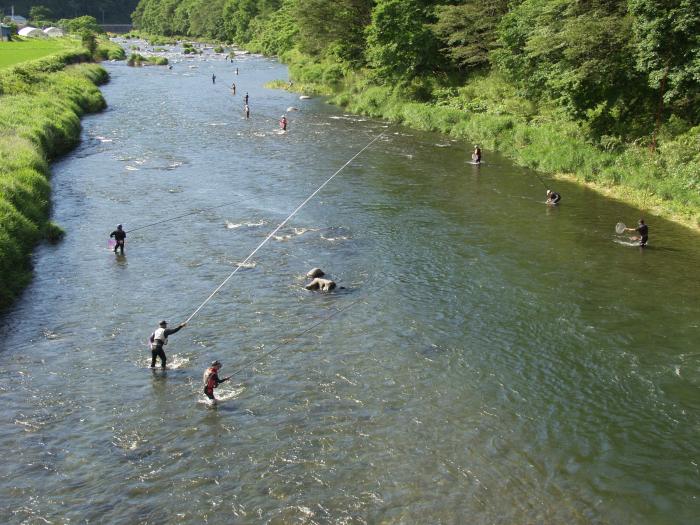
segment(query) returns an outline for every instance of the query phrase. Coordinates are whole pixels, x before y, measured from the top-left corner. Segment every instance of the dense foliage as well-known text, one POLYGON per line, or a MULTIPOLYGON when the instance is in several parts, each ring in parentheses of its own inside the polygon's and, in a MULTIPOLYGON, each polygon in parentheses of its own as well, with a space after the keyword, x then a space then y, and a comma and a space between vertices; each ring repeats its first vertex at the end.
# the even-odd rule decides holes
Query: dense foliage
POLYGON ((87 50, 77 49, 0 70, 0 308, 6 306, 30 278, 29 265, 31 251, 39 239, 56 240, 62 230, 48 221, 50 208, 50 192, 48 160, 66 152, 76 144, 80 137, 80 116, 84 113, 103 109, 105 102, 96 84, 106 81, 107 75, 104 69, 94 64, 68 65, 92 59, 87 50))
POLYGON ((100 23, 130 23, 130 15, 138 4, 138 0, 13 0, 4 4, 6 10, 5 15, 10 13, 6 11, 13 4, 15 13, 24 16, 32 21, 41 22, 47 22, 53 20, 74 18, 86 15, 94 16, 100 23))
POLYGON ((137 26, 149 32, 167 35, 178 34, 227 40, 278 55, 295 49, 319 62, 334 62, 340 71, 364 68, 377 83, 408 83, 418 77, 468 80, 469 76, 491 71, 511 81, 525 97, 540 105, 556 105, 584 127, 594 140, 610 143, 643 138, 651 141, 658 125, 673 118, 677 130, 700 124, 700 6, 696 0, 504 0, 322 0, 141 0, 132 17, 137 26))

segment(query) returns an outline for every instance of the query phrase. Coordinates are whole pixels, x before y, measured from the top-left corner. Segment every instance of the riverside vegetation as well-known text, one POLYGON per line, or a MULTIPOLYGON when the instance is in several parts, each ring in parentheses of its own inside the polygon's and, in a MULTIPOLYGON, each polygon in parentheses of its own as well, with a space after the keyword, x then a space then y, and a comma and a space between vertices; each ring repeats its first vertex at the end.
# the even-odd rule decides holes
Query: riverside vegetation
POLYGON ((295 90, 331 95, 331 101, 356 112, 381 117, 421 129, 441 131, 501 151, 520 164, 542 171, 575 178, 641 207, 679 220, 696 228, 700 226, 700 12, 694 0, 673 0, 661 3, 653 0, 523 0, 515 3, 504 0, 337 0, 141 0, 131 18, 139 29, 166 36, 179 35, 235 42, 254 52, 276 55, 289 64, 295 90))
POLYGON ((80 40, 74 40, 71 48, 47 57, 0 69, 0 308, 7 306, 30 279, 30 254, 39 239, 56 240, 64 234, 60 227, 49 221, 50 205, 49 161, 68 151, 78 143, 81 129, 80 118, 85 113, 99 111, 105 107, 105 102, 97 86, 108 79, 107 71, 92 62, 93 58, 124 58, 122 49, 106 41, 95 41, 94 54, 79 45, 80 40))

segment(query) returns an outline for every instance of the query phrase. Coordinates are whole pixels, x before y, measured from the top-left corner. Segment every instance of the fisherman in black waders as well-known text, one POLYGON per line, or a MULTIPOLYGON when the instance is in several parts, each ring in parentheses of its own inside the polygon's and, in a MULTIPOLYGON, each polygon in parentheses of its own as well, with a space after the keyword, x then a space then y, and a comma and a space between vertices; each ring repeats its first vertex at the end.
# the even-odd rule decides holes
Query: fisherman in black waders
POLYGON ((110 234, 110 238, 114 238, 116 242, 114 248, 114 253, 116 254, 118 249, 120 249, 122 255, 124 255, 124 249, 125 243, 126 233, 123 229, 121 224, 117 225, 117 229, 110 234))
POLYGON ((625 228, 624 231, 635 232, 639 234, 638 236, 634 236, 629 239, 635 241, 639 241, 639 246, 644 248, 647 244, 648 240, 648 227, 645 223, 644 219, 640 217, 637 228, 625 228))
POLYGON ((551 205, 557 205, 561 200, 561 195, 558 193, 554 191, 547 189, 546 192, 546 204, 551 205))
POLYGON ((216 399, 214 396, 214 389, 218 387, 218 385, 230 379, 230 376, 223 379, 219 379, 218 373, 222 366, 220 361, 217 360, 212 362, 209 368, 204 372, 203 379, 204 389, 202 390, 212 403, 216 403, 216 399))
POLYGON ((152 359, 150 368, 155 368, 157 358, 159 357, 161 361, 161 367, 165 370, 167 359, 163 349, 166 344, 167 346, 168 336, 177 332, 188 323, 181 323, 176 329, 167 329, 167 322, 164 320, 159 323, 159 327, 150 336, 149 341, 151 345, 152 359))

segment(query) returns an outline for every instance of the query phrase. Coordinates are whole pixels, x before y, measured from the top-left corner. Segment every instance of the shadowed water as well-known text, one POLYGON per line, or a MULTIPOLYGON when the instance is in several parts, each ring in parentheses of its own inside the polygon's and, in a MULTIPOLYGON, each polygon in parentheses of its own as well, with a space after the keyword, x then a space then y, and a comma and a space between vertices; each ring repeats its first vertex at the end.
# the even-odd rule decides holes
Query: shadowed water
POLYGON ((401 523, 544 524, 691 523, 699 516, 700 250, 697 234, 649 215, 650 246, 645 250, 616 243, 615 223, 635 224, 641 212, 567 183, 547 181, 564 196, 559 208, 544 206, 544 186, 534 175, 487 150, 482 167, 468 165, 472 145, 343 113, 319 100, 262 88, 266 81, 287 76, 284 66, 256 56, 239 57, 234 65, 205 54, 165 69, 107 65, 113 80, 103 88, 109 110, 85 119, 82 145, 53 166, 54 220, 68 231, 63 243, 36 249, 34 282, 1 321, 0 390, 2 397, 0 511, 3 523, 401 523), (276 235, 166 347, 172 370, 150 372, 146 339, 161 318, 182 322, 282 219, 361 148, 383 131, 385 135, 348 167, 276 235), (216 410, 202 405, 201 372, 214 357, 224 362, 223 375, 238 374, 217 391, 225 399, 216 410), (236 203, 129 233, 125 258, 107 250, 107 236, 120 221, 127 230, 229 201, 236 203), (304 291, 304 273, 318 265, 347 289, 326 296, 304 291), (291 105, 289 133, 278 134, 277 118, 291 105), (242 119, 242 94, 250 93, 251 120, 242 119), (302 337, 294 335, 349 306, 302 337), (237 96, 227 89, 235 79, 237 96))

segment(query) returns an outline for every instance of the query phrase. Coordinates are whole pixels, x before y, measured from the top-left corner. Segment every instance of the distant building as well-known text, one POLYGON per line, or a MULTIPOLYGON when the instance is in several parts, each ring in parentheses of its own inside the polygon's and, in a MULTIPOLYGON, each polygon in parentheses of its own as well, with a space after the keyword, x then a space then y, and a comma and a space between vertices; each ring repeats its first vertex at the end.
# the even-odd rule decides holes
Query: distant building
POLYGON ((46 36, 42 30, 31 26, 26 26, 18 31, 19 36, 27 38, 42 38, 46 36))
POLYGON ((18 28, 22 28, 27 25, 28 22, 26 18, 18 15, 12 15, 7 17, 8 20, 9 18, 9 22, 15 24, 18 28))
POLYGON ((0 25, 0 41, 9 41, 11 38, 11 27, 7 25, 1 24, 0 25))
POLYGON ((43 30, 43 31, 47 36, 52 37, 63 37, 65 32, 61 29, 56 27, 49 27, 43 30))

